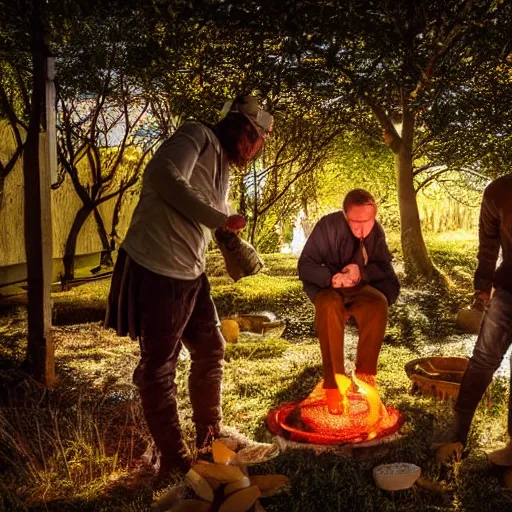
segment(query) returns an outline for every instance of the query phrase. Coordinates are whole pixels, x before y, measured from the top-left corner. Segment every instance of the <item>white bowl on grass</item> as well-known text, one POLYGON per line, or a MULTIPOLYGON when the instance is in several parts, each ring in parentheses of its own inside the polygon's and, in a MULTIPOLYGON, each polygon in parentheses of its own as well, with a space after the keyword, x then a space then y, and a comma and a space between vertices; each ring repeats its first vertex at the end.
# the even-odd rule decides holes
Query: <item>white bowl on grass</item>
POLYGON ((412 487, 421 474, 421 468, 411 463, 392 463, 390 464, 384 464, 377 466, 373 469, 373 476, 378 487, 385 490, 389 491, 404 490, 412 487))

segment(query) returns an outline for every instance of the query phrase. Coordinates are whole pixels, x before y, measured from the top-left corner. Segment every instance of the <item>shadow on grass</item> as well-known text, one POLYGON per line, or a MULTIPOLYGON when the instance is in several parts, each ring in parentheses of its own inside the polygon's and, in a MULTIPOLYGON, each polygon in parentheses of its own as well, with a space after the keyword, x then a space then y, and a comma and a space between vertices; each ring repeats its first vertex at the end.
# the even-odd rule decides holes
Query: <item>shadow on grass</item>
POLYGON ((289 343, 280 339, 272 338, 262 338, 252 341, 245 341, 234 344, 230 343, 226 344, 225 361, 229 362, 237 360, 243 360, 266 359, 281 357, 283 354, 289 347, 289 343))
POLYGON ((424 488, 416 485, 411 489, 392 494, 377 488, 373 481, 372 470, 378 464, 394 462, 411 462, 419 465, 430 478, 434 478, 435 469, 429 447, 434 416, 417 407, 403 404, 402 412, 406 417, 401 440, 389 445, 388 451, 379 452, 379 456, 368 456, 353 458, 341 455, 333 451, 328 451, 318 454, 310 449, 288 449, 275 459, 258 467, 257 473, 283 473, 290 477, 291 485, 288 496, 279 495, 269 499, 269 510, 285 510, 289 511, 364 510, 387 511, 391 510, 412 511, 434 510, 447 512, 454 509, 451 492, 441 492, 434 488, 424 488))
POLYGON ((260 426, 255 430, 254 434, 255 440, 268 439, 269 433, 266 424, 266 418, 269 411, 287 402, 302 400, 308 396, 323 376, 323 370, 321 364, 305 368, 300 374, 298 374, 295 378, 288 386, 273 395, 269 410, 264 416, 260 417, 258 423, 260 426))
POLYGON ((451 336, 462 333, 455 323, 455 316, 460 307, 460 302, 455 294, 443 290, 434 286, 427 286, 423 289, 403 288, 397 302, 389 310, 387 331, 384 343, 404 345, 415 354, 421 354, 419 340, 428 340, 432 342, 442 344, 451 336))
MULTIPOLYGON (((0 483, 0 510, 70 510, 119 510, 119 500, 113 498, 109 479, 133 467, 146 448, 148 434, 145 430, 139 401, 131 387, 111 382, 98 389, 67 375, 54 390, 48 390, 22 373, 13 371, 6 382, 4 374, 0 405, 1 409, 0 422, 0 467, 4 469, 0 483), (56 499, 44 499, 49 487, 56 499), (2 493, 3 488, 9 481, 9 492, 2 493), (61 496, 76 496, 68 499, 61 496)), ((132 504, 141 490, 141 486, 131 489, 120 482, 118 494, 125 506, 132 504)), ((146 504, 139 509, 144 511, 151 500, 149 496, 143 500, 146 504)))
MULTIPOLYGON (((69 298, 64 298, 53 299, 52 310, 52 324, 56 326, 60 326, 103 321, 105 317, 106 307, 106 300, 101 300, 94 298, 88 299, 80 298, 70 295, 69 298)), ((27 295, 21 295, 0 300, 0 324, 6 324, 18 321, 26 320, 27 295)))
POLYGON ((7 509, 5 510, 35 512, 86 512, 111 511, 121 510, 142 511, 148 510, 148 505, 152 500, 152 492, 148 487, 140 486, 131 488, 124 483, 107 488, 100 494, 89 498, 59 499, 37 503, 27 508, 7 509))
POLYGON ((103 301, 98 301, 92 300, 90 301, 64 302, 55 303, 52 312, 52 323, 56 326, 62 326, 80 324, 84 323, 103 322, 105 318, 106 308, 106 303, 103 301))
POLYGON ((504 483, 505 468, 502 468, 490 466, 485 455, 481 453, 478 455, 472 455, 462 463, 456 477, 456 491, 461 510, 467 511, 482 512, 508 511, 512 509, 512 493, 507 489, 503 488, 504 483))

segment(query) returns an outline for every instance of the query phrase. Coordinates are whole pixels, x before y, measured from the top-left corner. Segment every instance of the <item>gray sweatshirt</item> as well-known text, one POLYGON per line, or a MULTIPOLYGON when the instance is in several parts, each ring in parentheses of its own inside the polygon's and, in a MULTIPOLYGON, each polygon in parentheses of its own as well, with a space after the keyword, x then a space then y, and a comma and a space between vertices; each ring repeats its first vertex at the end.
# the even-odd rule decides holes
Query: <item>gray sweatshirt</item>
POLYGON ((140 200, 134 212, 128 232, 122 246, 134 261, 157 274, 179 279, 194 279, 204 272, 206 247, 211 238, 210 229, 215 229, 224 223, 229 211, 227 203, 229 184, 229 167, 227 159, 214 133, 206 126, 197 122, 187 122, 173 136, 163 143, 145 169, 140 200))

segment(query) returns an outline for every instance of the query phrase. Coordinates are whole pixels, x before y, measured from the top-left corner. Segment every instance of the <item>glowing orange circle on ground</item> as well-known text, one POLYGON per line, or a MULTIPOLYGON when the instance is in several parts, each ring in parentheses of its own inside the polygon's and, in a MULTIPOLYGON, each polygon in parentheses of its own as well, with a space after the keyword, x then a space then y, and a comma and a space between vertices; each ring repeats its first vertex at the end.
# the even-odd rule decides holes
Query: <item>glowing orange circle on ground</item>
POLYGON ((363 395, 353 392, 348 392, 348 411, 340 415, 329 414, 324 392, 320 383, 306 399, 300 402, 286 403, 279 407, 270 411, 267 416, 267 426, 272 433, 293 441, 321 444, 354 444, 382 438, 397 432, 403 422, 403 416, 399 411, 389 406, 385 407, 387 414, 383 414, 374 424, 368 424, 369 404, 363 395))

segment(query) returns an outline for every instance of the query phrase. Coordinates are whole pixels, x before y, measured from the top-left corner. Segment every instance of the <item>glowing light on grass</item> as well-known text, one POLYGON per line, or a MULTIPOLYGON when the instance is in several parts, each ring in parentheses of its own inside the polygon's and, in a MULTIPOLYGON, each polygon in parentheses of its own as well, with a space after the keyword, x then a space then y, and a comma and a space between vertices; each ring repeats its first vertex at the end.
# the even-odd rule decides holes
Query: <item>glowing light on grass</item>
POLYGON ((368 425, 377 424, 381 419, 387 417, 387 411, 381 401, 376 388, 362 380, 357 378, 356 374, 353 372, 352 379, 359 388, 359 392, 367 398, 369 408, 367 418, 368 425))
POLYGON ((354 382, 344 375, 337 375, 336 379, 341 397, 340 414, 331 414, 327 405, 327 399, 326 392, 323 388, 323 381, 319 382, 307 398, 299 402, 286 403, 270 412, 267 416, 267 424, 270 431, 292 441, 320 444, 353 444, 365 442, 388 436, 397 431, 403 422, 403 417, 400 412, 393 408, 384 406, 380 399, 376 388, 353 375, 354 382))
POLYGON ((351 385, 351 381, 346 375, 340 374, 335 374, 335 378, 341 397, 342 408, 341 409, 343 413, 347 412, 349 407, 348 396, 348 392, 351 385))

